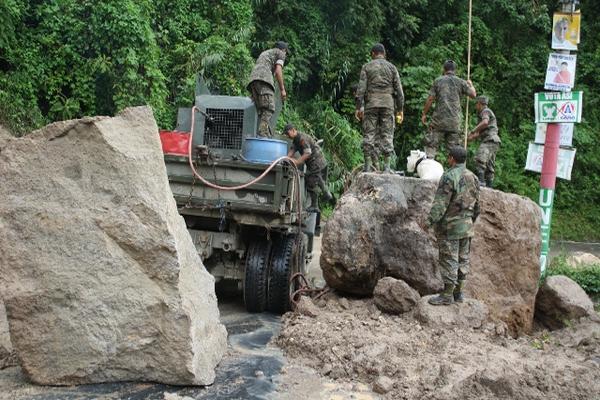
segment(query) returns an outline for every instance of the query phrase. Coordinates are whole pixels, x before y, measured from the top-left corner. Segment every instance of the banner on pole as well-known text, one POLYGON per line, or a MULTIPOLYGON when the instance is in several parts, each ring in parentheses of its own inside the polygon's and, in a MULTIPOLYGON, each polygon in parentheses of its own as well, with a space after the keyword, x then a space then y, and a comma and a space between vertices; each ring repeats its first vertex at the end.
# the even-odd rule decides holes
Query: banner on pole
POLYGON ((570 91, 574 85, 576 65, 576 55, 568 55, 553 53, 549 55, 544 88, 549 90, 558 91, 570 91))
MULTIPOLYGON (((572 147, 572 142, 574 130, 574 124, 570 123, 559 123, 560 135, 560 140, 559 145, 561 146, 572 147)), ((537 123, 536 126, 535 143, 540 144, 544 144, 546 136, 547 129, 548 123, 537 123)))
POLYGON ((579 11, 574 13, 567 13, 555 12, 553 18, 552 41, 552 49, 561 50, 577 50, 577 45, 580 41, 580 29, 581 15, 579 11))
POLYGON ((551 92, 535 93, 534 101, 535 113, 535 122, 556 123, 570 123, 581 122, 583 92, 579 91, 573 92, 551 92))
POLYGON ((552 214, 554 191, 553 189, 541 188, 540 192, 539 203, 542 213, 541 230, 542 242, 540 260, 540 267, 542 273, 545 271, 549 252, 551 220, 552 214))
MULTIPOLYGON (((572 148, 560 148, 558 156, 557 177, 562 179, 569 180, 571 179, 571 174, 576 152, 576 149, 572 148)), ((542 145, 530 142, 529 145, 525 169, 534 172, 541 173, 542 169, 543 160, 544 146, 542 145)))

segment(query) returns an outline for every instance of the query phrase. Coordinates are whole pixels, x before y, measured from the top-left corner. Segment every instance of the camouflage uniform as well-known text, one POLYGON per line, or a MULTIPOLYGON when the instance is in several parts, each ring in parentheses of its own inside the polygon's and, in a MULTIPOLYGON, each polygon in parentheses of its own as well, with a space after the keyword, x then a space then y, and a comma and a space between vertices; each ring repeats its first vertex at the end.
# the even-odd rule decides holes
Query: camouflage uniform
POLYGON ((463 139, 460 128, 462 120, 461 97, 469 95, 469 87, 466 81, 457 77, 452 73, 448 73, 435 80, 430 90, 429 95, 435 98, 435 108, 429 128, 424 140, 424 147, 427 154, 428 158, 434 158, 439 148, 439 142, 443 139, 445 142, 447 151, 454 146, 463 146, 463 139))
POLYGON ((395 126, 394 109, 402 111, 404 103, 404 96, 398 72, 395 66, 380 55, 362 67, 357 95, 357 108, 364 109, 363 124, 363 150, 365 157, 378 158, 380 154, 387 156, 394 155, 393 139, 395 126))
POLYGON ((256 62, 250 77, 250 81, 247 87, 256 106, 259 120, 258 136, 271 136, 269 125, 275 110, 274 90, 275 90, 273 75, 277 63, 283 67, 285 60, 286 54, 282 49, 274 48, 261 53, 256 62))
POLYGON ((310 154, 310 157, 305 162, 307 169, 305 182, 309 192, 316 192, 316 188, 320 187, 323 193, 327 191, 326 185, 327 177, 327 162, 320 148, 312 137, 304 133, 298 132, 292 143, 293 149, 298 152, 301 156, 305 154, 310 154))
POLYGON ((481 131, 479 135, 481 142, 476 154, 477 172, 478 177, 490 183, 489 187, 495 176, 495 162, 496 154, 500 146, 501 141, 499 137, 496 117, 492 110, 485 106, 478 115, 478 124, 486 115, 489 119, 488 126, 485 130, 481 131))
POLYGON ((457 285, 460 281, 464 281, 469 271, 469 260, 471 239, 474 234, 473 224, 479 213, 479 182, 476 176, 465 167, 465 163, 456 165, 445 172, 441 177, 427 222, 428 226, 435 226, 438 240, 439 256, 439 261, 442 277, 445 284, 457 285))

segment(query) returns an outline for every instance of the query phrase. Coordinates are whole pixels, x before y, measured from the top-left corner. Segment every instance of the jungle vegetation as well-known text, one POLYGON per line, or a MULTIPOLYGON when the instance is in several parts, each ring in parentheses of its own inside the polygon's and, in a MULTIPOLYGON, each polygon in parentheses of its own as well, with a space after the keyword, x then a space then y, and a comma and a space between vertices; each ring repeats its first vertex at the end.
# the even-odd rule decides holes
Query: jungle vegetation
MULTIPOLYGON (((467 49, 467 0, 338 0, 334 1, 256 0, 4 0, 0 2, 0 122, 18 136, 53 121, 92 115, 113 115, 126 106, 151 104, 160 128, 174 128, 177 107, 191 106, 196 74, 204 74, 213 89, 224 95, 246 95, 246 81, 256 56, 279 39, 289 42, 291 50, 284 73, 289 98, 278 124, 290 121, 325 141, 325 150, 332 165, 331 186, 339 195, 350 172, 362 162, 360 129, 353 117, 354 105, 350 87, 357 81, 361 65, 368 60, 372 43, 383 42, 388 51, 388 57, 399 69, 406 97, 405 122, 396 132, 397 169, 402 169, 409 150, 420 148, 424 130, 419 121, 422 106, 434 78, 440 74, 442 61, 453 58, 459 65, 459 76, 465 76, 467 49)), ((497 188, 537 199, 539 191, 539 175, 524 170, 528 142, 534 139, 533 93, 542 90, 550 45, 551 15, 558 7, 556 0, 490 0, 474 4, 472 66, 472 79, 478 92, 489 96, 499 122, 503 144, 497 160, 497 188)), ((558 181, 555 200, 553 238, 600 240, 600 56, 600 10, 592 1, 582 0, 582 41, 578 50, 576 89, 584 91, 583 123, 576 125, 574 142, 577 152, 572 181, 558 181)), ((471 126, 476 116, 471 112, 471 126)))

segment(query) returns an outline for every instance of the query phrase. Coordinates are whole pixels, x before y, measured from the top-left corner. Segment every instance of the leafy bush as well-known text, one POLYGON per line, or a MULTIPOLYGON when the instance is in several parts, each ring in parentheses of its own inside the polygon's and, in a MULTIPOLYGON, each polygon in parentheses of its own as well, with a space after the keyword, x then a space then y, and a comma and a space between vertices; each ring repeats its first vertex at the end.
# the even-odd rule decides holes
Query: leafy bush
MULTIPOLYGON (((394 144, 400 170, 409 151, 421 147, 425 128, 419 121, 422 107, 433 79, 440 74, 442 62, 450 57, 458 62, 458 76, 466 77, 467 35, 467 0, 342 0, 331 2, 316 0, 225 0, 217 2, 205 0, 102 0, 57 0, 49 1, 1 0, 0 5, 0 122, 18 135, 57 120, 92 115, 113 115, 126 106, 150 104, 161 128, 173 128, 178 108, 193 104, 196 74, 203 73, 213 92, 226 95, 246 95, 246 82, 256 56, 279 39, 291 44, 284 72, 289 100, 279 122, 290 121, 325 141, 324 149, 331 166, 331 189, 339 193, 347 176, 362 160, 360 128, 353 116, 354 101, 349 87, 358 80, 361 67, 368 59, 372 43, 381 42, 386 46, 388 59, 398 67, 406 96, 404 124, 397 129, 394 144)), ((537 202, 540 175, 524 171, 528 142, 534 139, 533 93, 542 91, 550 40, 552 12, 557 8, 556 0, 492 0, 474 3, 472 63, 471 77, 478 92, 491 98, 491 107, 498 118, 502 146, 496 159, 496 188, 526 196, 537 202)), ((552 236, 557 239, 600 240, 600 73, 600 8, 593 2, 582 2, 582 42, 578 49, 576 89, 585 91, 583 121, 575 127, 574 140, 577 153, 571 181, 557 181, 552 236)), ((469 121, 472 128, 476 119, 471 104, 469 121)), ((471 163, 477 143, 469 145, 471 163)))
POLYGON ((545 273, 543 279, 549 276, 563 275, 568 277, 579 284, 585 291, 589 295, 595 297, 600 296, 600 264, 594 264, 584 265, 574 268, 567 264, 566 259, 566 255, 562 254, 553 259, 550 266, 545 273))

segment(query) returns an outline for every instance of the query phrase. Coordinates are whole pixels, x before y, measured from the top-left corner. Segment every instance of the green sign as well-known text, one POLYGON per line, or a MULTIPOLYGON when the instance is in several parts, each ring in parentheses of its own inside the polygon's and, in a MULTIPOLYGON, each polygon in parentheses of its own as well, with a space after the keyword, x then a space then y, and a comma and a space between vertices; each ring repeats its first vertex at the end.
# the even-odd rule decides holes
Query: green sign
POLYGON ((544 273, 547 265, 547 260, 549 252, 550 242, 550 234, 552 210, 553 204, 554 190, 552 189, 541 188, 540 192, 539 203, 542 213, 541 229, 542 243, 540 259, 540 264, 541 272, 544 273))
POLYGON ((578 91, 574 92, 547 92, 535 94, 535 122, 548 123, 570 123, 581 122, 582 106, 582 100, 583 92, 578 91))

